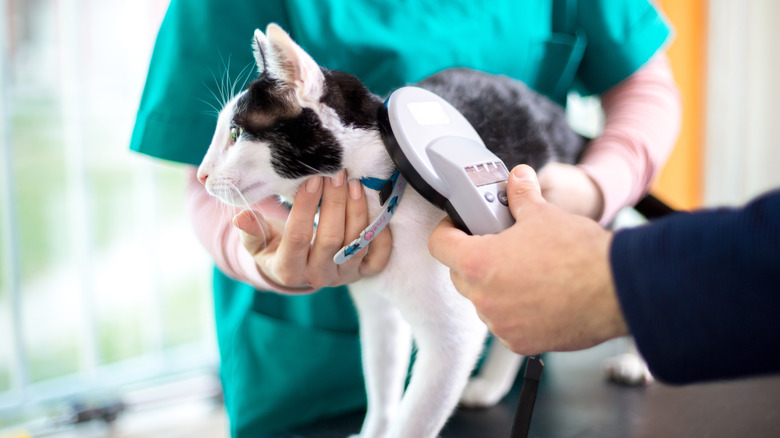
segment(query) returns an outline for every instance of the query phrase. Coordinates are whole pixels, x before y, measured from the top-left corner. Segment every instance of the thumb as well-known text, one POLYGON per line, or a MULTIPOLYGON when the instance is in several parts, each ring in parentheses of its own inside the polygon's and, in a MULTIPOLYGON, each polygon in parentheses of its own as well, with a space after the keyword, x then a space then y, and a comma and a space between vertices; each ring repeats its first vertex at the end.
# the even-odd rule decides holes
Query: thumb
POLYGON ((539 182, 536 173, 530 166, 522 164, 513 168, 507 182, 507 193, 510 211, 515 219, 518 220, 524 208, 529 205, 542 203, 546 202, 542 196, 539 182))
POLYGON ((452 268, 456 267, 458 263, 460 255, 463 251, 458 249, 470 238, 467 234, 455 227, 452 221, 449 217, 445 217, 435 229, 428 239, 428 245, 429 251, 433 257, 446 266, 452 268))
POLYGON ((233 219, 233 225, 241 231, 241 240, 243 245, 248 252, 254 256, 266 247, 268 242, 267 236, 269 232, 269 226, 260 213, 254 210, 246 209, 237 214, 233 219))

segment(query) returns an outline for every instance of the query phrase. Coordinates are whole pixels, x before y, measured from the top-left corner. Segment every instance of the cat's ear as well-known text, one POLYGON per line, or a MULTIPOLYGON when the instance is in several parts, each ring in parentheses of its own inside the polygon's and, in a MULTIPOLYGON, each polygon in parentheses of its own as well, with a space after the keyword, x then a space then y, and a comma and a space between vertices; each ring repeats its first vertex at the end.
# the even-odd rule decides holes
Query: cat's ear
POLYGON ((260 29, 255 29, 252 46, 258 70, 259 76, 261 77, 267 74, 271 74, 270 72, 273 68, 271 64, 271 50, 270 43, 260 29))
POLYGON ((295 90, 297 99, 302 106, 315 106, 319 101, 324 91, 324 76, 319 65, 299 46, 291 38, 282 28, 271 22, 266 29, 267 40, 273 48, 283 68, 279 76, 295 90))

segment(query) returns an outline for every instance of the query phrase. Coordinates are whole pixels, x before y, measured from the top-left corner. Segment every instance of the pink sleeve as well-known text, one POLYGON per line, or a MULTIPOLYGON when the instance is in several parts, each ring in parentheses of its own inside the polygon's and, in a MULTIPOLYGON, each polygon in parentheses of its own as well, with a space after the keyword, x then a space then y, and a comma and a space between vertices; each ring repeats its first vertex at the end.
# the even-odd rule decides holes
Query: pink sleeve
MULTIPOLYGON (((226 206, 216 199, 210 196, 196 177, 196 168, 192 167, 187 169, 187 188, 186 199, 187 211, 197 237, 211 255, 221 271, 232 278, 251 285, 258 290, 265 290, 285 293, 289 291, 272 284, 265 280, 258 270, 253 258, 243 247, 240 240, 240 232, 232 223, 232 218, 240 210, 226 206)), ((273 218, 286 219, 288 211, 283 205, 273 199, 269 198, 252 206, 256 210, 261 211, 265 218, 273 218)))
POLYGON ((589 144, 579 165, 595 182, 604 195, 604 207, 600 223, 608 224, 621 208, 635 204, 646 193, 653 178, 662 167, 671 152, 679 133, 681 118, 681 105, 679 93, 666 55, 658 55, 639 70, 601 96, 605 118, 603 134, 589 144))

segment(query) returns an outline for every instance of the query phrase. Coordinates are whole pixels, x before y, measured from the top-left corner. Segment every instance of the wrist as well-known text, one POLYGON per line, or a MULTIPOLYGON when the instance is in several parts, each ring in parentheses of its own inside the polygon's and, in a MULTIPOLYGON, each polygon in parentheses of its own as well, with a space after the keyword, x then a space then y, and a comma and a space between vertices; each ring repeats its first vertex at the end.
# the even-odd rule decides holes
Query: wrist
POLYGON ((588 217, 597 221, 600 221, 604 212, 604 195, 601 188, 591 176, 589 173, 581 169, 588 183, 583 189, 586 193, 586 197, 589 201, 586 206, 587 210, 582 213, 588 217))
POLYGON ((606 237, 604 240, 600 257, 602 261, 603 274, 604 314, 604 331, 603 336, 605 340, 628 335, 629 333, 627 324, 624 318, 612 272, 610 257, 610 250, 614 236, 613 232, 606 232, 606 237))
POLYGON ((274 279, 263 271, 259 264, 255 263, 255 267, 256 271, 260 277, 273 291, 286 294, 308 294, 318 290, 308 285, 292 286, 287 286, 274 279))
POLYGON ((604 209, 604 196, 602 190, 597 181, 582 166, 551 162, 539 171, 539 181, 544 198, 548 201, 567 212, 597 220, 602 216, 604 209))

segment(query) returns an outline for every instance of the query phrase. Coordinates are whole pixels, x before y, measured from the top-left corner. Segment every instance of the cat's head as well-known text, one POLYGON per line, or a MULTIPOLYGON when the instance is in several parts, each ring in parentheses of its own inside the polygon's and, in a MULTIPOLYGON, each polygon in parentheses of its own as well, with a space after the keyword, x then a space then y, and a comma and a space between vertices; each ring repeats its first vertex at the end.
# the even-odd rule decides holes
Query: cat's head
POLYGON ((345 152, 361 135, 376 136, 376 98, 353 76, 322 68, 277 25, 270 24, 264 33, 257 29, 254 34, 253 47, 259 75, 246 89, 230 100, 220 112, 214 136, 198 172, 198 177, 210 193, 229 204, 241 206, 247 202, 251 204, 271 195, 280 195, 291 199, 299 185, 308 177, 316 174, 332 176, 350 163, 345 163, 345 152))

